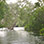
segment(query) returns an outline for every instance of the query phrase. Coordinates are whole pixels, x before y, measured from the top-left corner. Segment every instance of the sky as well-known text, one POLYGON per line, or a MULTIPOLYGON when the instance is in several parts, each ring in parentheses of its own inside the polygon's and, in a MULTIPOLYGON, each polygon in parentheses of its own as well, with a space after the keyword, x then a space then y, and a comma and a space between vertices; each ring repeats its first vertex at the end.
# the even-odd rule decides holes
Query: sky
MULTIPOLYGON (((9 4, 12 3, 16 3, 18 1, 16 0, 9 0, 5 1, 9 4)), ((28 0, 31 1, 33 4, 38 1, 36 0, 28 0)))

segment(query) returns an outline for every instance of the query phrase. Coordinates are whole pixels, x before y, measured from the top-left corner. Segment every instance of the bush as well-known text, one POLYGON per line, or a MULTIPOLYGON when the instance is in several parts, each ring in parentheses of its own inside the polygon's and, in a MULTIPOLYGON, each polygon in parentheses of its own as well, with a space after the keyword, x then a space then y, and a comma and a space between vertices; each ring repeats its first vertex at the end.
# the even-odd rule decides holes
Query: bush
MULTIPOLYGON (((44 30, 41 28, 44 28, 44 5, 43 7, 36 9, 32 14, 30 18, 30 20, 27 26, 25 27, 29 29, 28 30, 33 32, 39 35, 40 35, 40 31, 41 29, 44 30)), ((41 30, 41 32, 42 32, 42 31, 41 30)))
POLYGON ((43 35, 44 37, 44 29, 43 27, 40 31, 40 35, 43 35))

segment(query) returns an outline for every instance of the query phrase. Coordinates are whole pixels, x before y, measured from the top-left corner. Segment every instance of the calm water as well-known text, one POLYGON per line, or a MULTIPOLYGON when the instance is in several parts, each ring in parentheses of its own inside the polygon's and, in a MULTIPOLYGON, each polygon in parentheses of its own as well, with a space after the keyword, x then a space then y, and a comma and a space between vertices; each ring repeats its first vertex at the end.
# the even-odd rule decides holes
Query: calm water
POLYGON ((1 32, 0 30, 0 44, 44 44, 44 41, 42 41, 36 36, 30 35, 30 33, 25 31, 16 31, 12 30, 14 31, 3 31, 1 32))

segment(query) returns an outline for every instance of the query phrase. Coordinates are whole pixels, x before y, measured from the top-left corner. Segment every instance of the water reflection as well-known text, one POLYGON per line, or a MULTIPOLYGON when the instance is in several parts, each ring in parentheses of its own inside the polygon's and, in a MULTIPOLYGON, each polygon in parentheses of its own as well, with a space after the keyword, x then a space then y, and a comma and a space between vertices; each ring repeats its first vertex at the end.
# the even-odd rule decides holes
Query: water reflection
MULTIPOLYGON (((32 34, 31 36, 30 33, 25 31, 16 31, 12 30, 14 31, 6 31, 2 33, 4 33, 6 35, 2 37, 0 34, 0 38, 0 44, 44 44, 44 42, 41 43, 40 39, 38 39, 37 35, 35 38, 32 34)), ((1 31, 0 33, 1 35, 2 32, 1 31)), ((2 34, 2 35, 3 35, 3 34, 2 34)))

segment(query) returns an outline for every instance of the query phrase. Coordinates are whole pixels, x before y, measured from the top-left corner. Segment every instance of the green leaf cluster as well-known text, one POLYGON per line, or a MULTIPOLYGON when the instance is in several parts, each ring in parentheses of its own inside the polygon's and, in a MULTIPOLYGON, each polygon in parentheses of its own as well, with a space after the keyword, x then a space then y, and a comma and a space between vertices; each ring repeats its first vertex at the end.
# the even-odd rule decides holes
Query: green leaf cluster
POLYGON ((40 35, 40 31, 43 27, 44 29, 44 6, 42 7, 41 7, 32 12, 32 15, 31 15, 29 23, 27 27, 25 28, 30 28, 27 30, 29 30, 39 35, 40 35))

